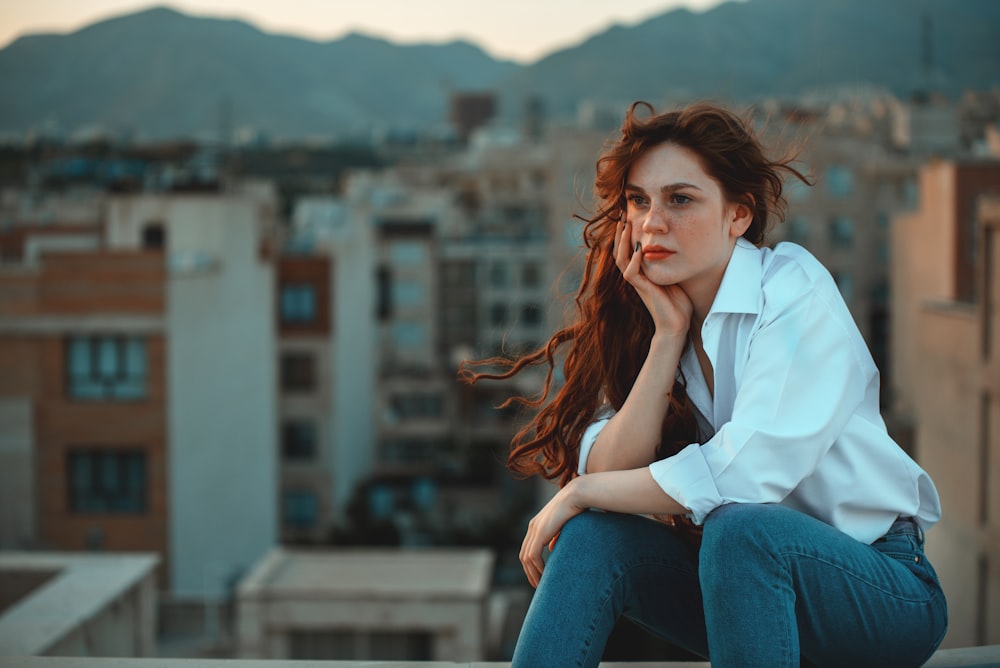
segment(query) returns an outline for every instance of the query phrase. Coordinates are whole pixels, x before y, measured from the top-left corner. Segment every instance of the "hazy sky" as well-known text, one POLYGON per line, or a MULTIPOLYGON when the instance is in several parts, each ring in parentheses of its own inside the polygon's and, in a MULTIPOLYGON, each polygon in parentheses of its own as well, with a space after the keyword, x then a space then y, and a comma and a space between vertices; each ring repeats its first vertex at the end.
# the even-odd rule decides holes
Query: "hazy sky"
POLYGON ((21 34, 43 32, 71 32, 96 21, 164 3, 188 14, 244 19, 265 31, 293 34, 314 39, 334 39, 353 29, 403 42, 425 41, 438 42, 458 38, 474 41, 495 57, 531 61, 556 49, 574 44, 614 22, 630 24, 679 6, 699 11, 720 4, 718 0, 163 0, 0 0, 0 49, 21 34))

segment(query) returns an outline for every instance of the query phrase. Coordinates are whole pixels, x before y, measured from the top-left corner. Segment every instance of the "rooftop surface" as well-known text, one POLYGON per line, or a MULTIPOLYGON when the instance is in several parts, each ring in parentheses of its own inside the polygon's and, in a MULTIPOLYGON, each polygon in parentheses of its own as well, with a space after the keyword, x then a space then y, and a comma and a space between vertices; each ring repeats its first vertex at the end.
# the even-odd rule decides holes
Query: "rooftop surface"
POLYGON ((494 559, 492 551, 483 549, 416 549, 403 552, 374 549, 294 550, 275 548, 264 558, 239 587, 241 597, 265 593, 270 598, 286 594, 301 598, 429 599, 439 598, 481 599, 488 595, 494 559))
MULTIPOLYGON (((206 668, 302 668, 307 665, 311 668, 509 668, 510 664, 503 662, 431 662, 383 661, 324 661, 192 659, 123 659, 60 657, 0 657, 0 668, 109 668, 191 668, 195 666, 206 668)), ((926 664, 924 668, 1000 668, 1000 645, 991 646, 941 650, 926 664)), ((601 664, 601 668, 709 668, 710 664, 706 662, 612 662, 601 664)))

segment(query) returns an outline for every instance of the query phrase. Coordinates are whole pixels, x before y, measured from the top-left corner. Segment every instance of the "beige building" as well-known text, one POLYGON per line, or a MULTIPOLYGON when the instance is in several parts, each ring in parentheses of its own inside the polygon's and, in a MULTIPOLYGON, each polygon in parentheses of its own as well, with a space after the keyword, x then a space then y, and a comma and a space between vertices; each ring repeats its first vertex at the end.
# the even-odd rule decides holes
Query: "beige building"
POLYGON ((486 657, 488 599, 494 558, 491 551, 458 549, 298 551, 275 549, 241 582, 237 594, 238 616, 238 651, 240 658, 444 661, 478 661, 486 657))
POLYGON ((937 569, 949 600, 950 624, 945 646, 1000 643, 1000 307, 1000 198, 1000 161, 956 162, 936 161, 925 166, 920 173, 920 207, 915 213, 895 218, 892 229, 893 252, 892 351, 893 359, 892 416, 913 431, 915 457, 934 479, 942 498, 943 520, 929 533, 928 554, 937 569))

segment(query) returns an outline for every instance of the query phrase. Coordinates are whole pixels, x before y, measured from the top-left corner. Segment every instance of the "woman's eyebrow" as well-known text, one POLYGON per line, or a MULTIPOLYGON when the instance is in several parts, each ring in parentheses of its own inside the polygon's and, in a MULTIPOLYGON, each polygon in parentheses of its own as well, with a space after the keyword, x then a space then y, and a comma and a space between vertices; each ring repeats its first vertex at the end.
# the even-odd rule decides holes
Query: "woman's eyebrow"
POLYGON ((679 182, 677 183, 664 185, 660 189, 661 192, 670 192, 683 189, 688 189, 703 190, 695 184, 684 182, 679 182))
MULTIPOLYGON (((689 189, 702 190, 700 187, 694 184, 686 182, 677 182, 679 183, 667 184, 660 187, 660 192, 670 192, 687 188, 689 189)), ((633 183, 626 183, 624 189, 629 191, 633 191, 645 194, 645 189, 633 183)))

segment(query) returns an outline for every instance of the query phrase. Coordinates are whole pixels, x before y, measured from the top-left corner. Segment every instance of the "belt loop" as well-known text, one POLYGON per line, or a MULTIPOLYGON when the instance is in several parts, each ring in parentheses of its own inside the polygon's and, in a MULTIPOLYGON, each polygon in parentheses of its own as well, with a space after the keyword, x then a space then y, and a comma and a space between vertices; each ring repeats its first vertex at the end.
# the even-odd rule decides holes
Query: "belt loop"
POLYGON ((925 539, 925 535, 923 530, 916 518, 912 516, 906 516, 900 515, 897 519, 911 523, 916 530, 916 534, 920 546, 923 547, 925 539))

